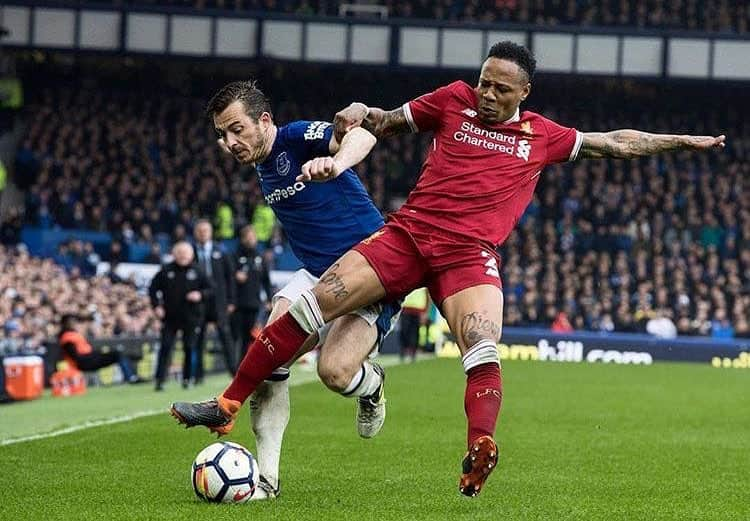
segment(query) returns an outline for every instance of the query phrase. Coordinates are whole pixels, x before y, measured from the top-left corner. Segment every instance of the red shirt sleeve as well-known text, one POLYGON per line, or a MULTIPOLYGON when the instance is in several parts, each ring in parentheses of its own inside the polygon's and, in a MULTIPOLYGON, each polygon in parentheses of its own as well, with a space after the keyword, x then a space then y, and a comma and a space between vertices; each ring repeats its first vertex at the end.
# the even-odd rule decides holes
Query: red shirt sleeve
POLYGON ((404 104, 403 107, 406 118, 412 131, 417 132, 431 131, 438 128, 445 110, 445 106, 456 83, 449 84, 451 85, 444 86, 404 104))
POLYGON ((558 163, 575 160, 580 149, 582 140, 582 134, 575 129, 562 126, 551 120, 542 117, 547 133, 547 164, 558 163))

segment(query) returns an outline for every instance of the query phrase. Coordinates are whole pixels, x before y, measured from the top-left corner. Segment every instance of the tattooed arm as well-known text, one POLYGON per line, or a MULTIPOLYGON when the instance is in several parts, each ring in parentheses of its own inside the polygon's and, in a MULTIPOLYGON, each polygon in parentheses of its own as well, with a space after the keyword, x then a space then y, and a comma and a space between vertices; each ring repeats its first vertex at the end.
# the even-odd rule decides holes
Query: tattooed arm
POLYGON ((334 122, 336 135, 340 140, 350 129, 360 126, 379 138, 398 134, 407 133, 411 131, 404 112, 403 107, 388 111, 373 107, 368 107, 362 103, 356 102, 335 114, 334 122))
POLYGON ((577 158, 600 158, 609 157, 626 159, 649 155, 675 150, 708 150, 712 148, 723 148, 725 144, 725 135, 716 137, 706 136, 655 134, 626 129, 612 131, 604 133, 582 133, 583 139, 577 158))

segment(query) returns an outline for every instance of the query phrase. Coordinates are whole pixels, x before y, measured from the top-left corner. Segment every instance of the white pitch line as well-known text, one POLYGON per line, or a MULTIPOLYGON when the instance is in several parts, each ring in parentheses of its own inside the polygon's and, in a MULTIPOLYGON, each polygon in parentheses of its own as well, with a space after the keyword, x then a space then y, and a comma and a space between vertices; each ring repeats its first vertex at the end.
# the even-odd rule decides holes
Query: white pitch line
MULTIPOLYGON (((0 447, 9 445, 50 438, 101 426, 127 422, 136 419, 162 414, 167 412, 166 408, 141 411, 131 414, 97 420, 88 421, 80 424, 53 431, 20 437, 0 440, 0 447)), ((314 381, 314 379, 301 378, 303 379, 292 381, 289 387, 305 384, 314 381)))
POLYGON ((55 437, 95 427, 125 422, 144 417, 157 415, 165 412, 165 409, 153 409, 132 414, 99 420, 88 421, 81 424, 45 433, 31 435, 22 437, 0 440, 0 446, 4 446, 32 441, 55 437))
MULTIPOLYGON (((167 409, 163 408, 142 411, 131 414, 97 420, 88 421, 80 424, 53 431, 14 438, 0 440, 0 447, 4 446, 50 438, 101 426, 127 422, 136 419, 166 413, 167 409)), ((302 376, 302 377, 290 383, 290 387, 310 383, 316 379, 312 377, 302 376)))
MULTIPOLYGON (((137 412, 132 414, 97 420, 88 421, 80 424, 49 432, 2 440, 0 440, 0 447, 37 440, 51 438, 79 431, 101 426, 127 422, 136 419, 165 413, 166 409, 161 408, 137 412)), ((303 377, 290 383, 290 387, 310 383, 316 379, 303 377)), ((386 360, 381 360, 381 365, 386 366, 401 365, 397 359, 392 363, 386 360)))

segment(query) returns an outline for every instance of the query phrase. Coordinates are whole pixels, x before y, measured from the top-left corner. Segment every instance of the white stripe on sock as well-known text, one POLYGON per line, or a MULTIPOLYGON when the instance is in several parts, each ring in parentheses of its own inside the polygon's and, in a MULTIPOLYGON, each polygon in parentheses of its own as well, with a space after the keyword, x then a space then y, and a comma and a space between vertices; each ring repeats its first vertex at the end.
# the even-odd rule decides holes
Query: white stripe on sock
POLYGON ((490 340, 483 340, 478 342, 467 351, 462 358, 462 364, 466 373, 473 368, 480 365, 488 363, 496 363, 500 366, 500 362, 496 344, 490 340))
POLYGON ((375 371, 374 366, 369 361, 364 362, 360 371, 355 376, 342 394, 343 396, 350 397, 368 396, 372 394, 377 390, 381 383, 382 379, 379 373, 375 371))

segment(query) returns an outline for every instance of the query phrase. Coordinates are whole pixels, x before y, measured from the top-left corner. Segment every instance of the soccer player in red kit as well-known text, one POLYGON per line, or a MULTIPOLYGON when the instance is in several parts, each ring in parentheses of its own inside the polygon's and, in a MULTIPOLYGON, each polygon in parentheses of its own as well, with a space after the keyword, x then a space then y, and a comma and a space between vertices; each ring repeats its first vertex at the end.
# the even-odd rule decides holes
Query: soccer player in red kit
MULTIPOLYGON (((434 139, 417 185, 401 209, 390 216, 388 224, 353 248, 326 271, 316 286, 290 307, 289 312, 264 330, 250 347, 232 383, 218 399, 195 403, 173 403, 173 410, 186 425, 203 425, 218 433, 229 432, 240 405, 274 369, 293 357, 308 335, 332 319, 384 298, 400 298, 416 287, 426 286, 457 339, 467 380, 464 402, 468 424, 467 447, 458 489, 467 496, 476 496, 498 461, 498 449, 493 437, 502 398, 500 363, 496 344, 501 337, 503 298, 496 247, 504 242, 527 207, 542 170, 549 164, 586 158, 630 158, 679 149, 705 150, 724 147, 724 137, 649 134, 631 129, 601 133, 584 133, 558 124, 538 114, 518 109, 530 92, 536 62, 528 49, 510 42, 494 44, 482 66, 477 87, 455 81, 389 112, 355 103, 335 115, 339 135, 359 125, 379 137, 408 132, 434 131, 434 139)), ((302 174, 314 180, 326 180, 339 174, 332 158, 317 158, 304 165, 302 174)))

